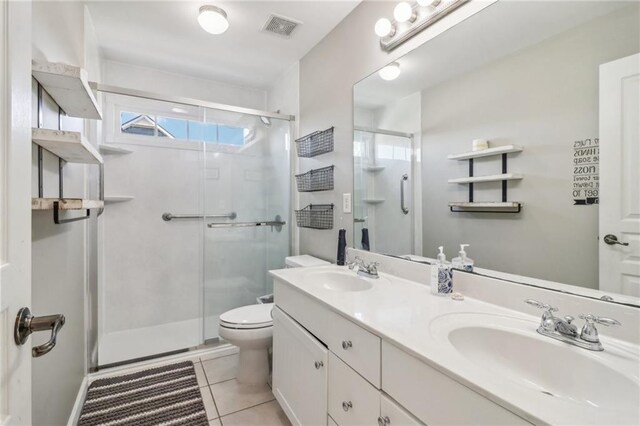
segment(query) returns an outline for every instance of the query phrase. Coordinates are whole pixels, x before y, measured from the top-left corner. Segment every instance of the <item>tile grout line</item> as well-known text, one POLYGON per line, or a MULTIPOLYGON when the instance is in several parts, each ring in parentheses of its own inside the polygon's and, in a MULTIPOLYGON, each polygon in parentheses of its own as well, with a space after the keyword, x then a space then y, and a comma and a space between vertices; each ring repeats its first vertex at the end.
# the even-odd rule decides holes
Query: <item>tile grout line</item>
POLYGON ((205 377, 205 381, 207 382, 207 388, 212 398, 214 405, 215 410, 221 425, 222 425, 222 422, 220 412, 218 409, 214 394, 211 388, 211 384, 209 383, 209 379, 206 373, 202 359, 200 357, 200 361, 202 368, 203 373, 205 377))
POLYGON ((276 401, 275 396, 274 398, 268 401, 266 401, 250 406, 224 415, 219 418, 222 419, 222 417, 230 416, 230 415, 239 413, 243 411, 249 410, 265 404, 272 403, 270 402, 276 401))

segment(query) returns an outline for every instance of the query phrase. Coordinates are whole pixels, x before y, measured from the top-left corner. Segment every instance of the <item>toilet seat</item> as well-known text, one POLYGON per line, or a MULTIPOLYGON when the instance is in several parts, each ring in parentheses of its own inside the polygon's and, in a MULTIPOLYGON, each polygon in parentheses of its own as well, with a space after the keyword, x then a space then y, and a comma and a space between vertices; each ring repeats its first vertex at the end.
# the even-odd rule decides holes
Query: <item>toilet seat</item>
POLYGON ((274 304, 270 303, 268 304, 257 304, 240 307, 226 312, 220 315, 220 326, 225 328, 236 329, 257 329, 271 327, 273 326, 273 320, 271 314, 274 304))

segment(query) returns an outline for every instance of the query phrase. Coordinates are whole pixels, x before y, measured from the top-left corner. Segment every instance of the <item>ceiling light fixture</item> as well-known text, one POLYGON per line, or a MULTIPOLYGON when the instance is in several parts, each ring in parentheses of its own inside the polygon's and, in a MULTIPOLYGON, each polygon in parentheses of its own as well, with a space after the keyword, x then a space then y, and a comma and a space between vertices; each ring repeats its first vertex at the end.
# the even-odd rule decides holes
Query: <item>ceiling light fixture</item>
POLYGON ((209 33, 216 35, 223 34, 229 28, 229 24, 226 12, 222 9, 212 5, 203 5, 199 10, 198 22, 203 29, 209 33))
POLYGON ((441 0, 417 0, 418 5, 422 7, 430 6, 433 7, 437 7, 441 2, 441 0))
POLYGON ((398 62, 394 62, 384 67, 379 71, 379 75, 383 80, 388 81, 394 80, 399 77, 401 71, 400 69, 400 65, 398 62))

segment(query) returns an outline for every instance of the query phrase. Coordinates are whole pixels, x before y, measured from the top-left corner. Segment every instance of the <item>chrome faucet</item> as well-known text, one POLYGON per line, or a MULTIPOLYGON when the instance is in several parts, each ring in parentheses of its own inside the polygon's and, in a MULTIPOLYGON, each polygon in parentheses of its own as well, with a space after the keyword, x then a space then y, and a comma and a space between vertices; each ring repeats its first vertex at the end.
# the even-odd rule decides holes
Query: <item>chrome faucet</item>
POLYGON ((360 257, 356 256, 353 262, 348 263, 349 270, 353 270, 355 266, 358 266, 357 274, 364 277, 376 279, 380 277, 379 276, 377 270, 379 263, 377 262, 365 263, 360 257))
POLYGON ((590 314, 582 314, 578 317, 586 321, 579 334, 577 327, 572 324, 574 317, 570 316, 566 316, 563 318, 556 317, 553 313, 558 311, 558 308, 549 305, 532 299, 526 299, 525 303, 544 310, 537 332, 545 336, 549 337, 586 349, 596 351, 602 351, 604 350, 599 338, 595 323, 607 326, 621 326, 620 322, 614 319, 604 317, 600 317, 590 314))

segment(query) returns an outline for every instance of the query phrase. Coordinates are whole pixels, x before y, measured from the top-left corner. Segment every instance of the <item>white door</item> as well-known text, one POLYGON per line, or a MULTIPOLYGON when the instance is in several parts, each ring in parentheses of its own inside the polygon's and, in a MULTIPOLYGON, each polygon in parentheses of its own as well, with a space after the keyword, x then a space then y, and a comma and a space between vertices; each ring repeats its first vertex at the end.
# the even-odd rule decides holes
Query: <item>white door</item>
POLYGON ((599 281, 601 290, 636 296, 640 296, 640 53, 628 57, 600 65, 600 111, 599 115, 600 159, 599 251, 600 265, 599 281))
POLYGON ((327 376, 328 350, 303 328, 277 307, 273 311, 274 328, 273 345, 273 393, 293 425, 315 426, 327 424, 327 376))
POLYGON ((13 332, 16 315, 19 309, 30 304, 31 298, 31 199, 31 6, 29 2, 11 2, 1 1, 0 6, 0 313, 0 425, 31 425, 31 344, 19 346, 14 342, 13 332))

